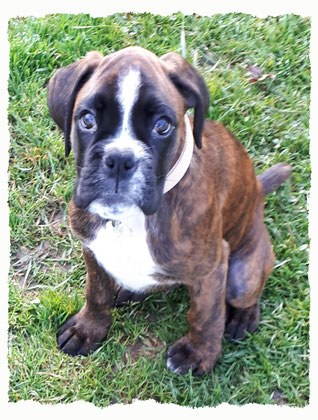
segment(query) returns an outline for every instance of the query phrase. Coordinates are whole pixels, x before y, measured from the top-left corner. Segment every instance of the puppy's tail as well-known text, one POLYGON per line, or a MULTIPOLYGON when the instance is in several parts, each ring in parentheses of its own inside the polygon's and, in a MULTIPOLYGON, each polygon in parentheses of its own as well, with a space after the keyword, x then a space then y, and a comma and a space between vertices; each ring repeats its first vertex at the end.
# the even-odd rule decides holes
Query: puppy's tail
POLYGON ((264 195, 267 195, 272 192, 282 184, 286 180, 290 177, 292 171, 292 167, 286 163, 278 163, 267 170, 260 175, 258 177, 263 187, 264 195))

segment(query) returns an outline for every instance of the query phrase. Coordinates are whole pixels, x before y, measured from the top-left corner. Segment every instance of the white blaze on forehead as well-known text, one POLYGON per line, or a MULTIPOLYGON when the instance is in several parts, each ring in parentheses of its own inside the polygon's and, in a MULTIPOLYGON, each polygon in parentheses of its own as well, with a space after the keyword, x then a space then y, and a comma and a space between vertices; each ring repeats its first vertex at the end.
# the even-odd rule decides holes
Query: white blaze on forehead
POLYGON ((119 127, 116 134, 110 143, 105 146, 105 153, 115 148, 119 150, 130 150, 134 152, 136 158, 145 157, 145 146, 137 139, 132 127, 132 110, 138 98, 141 84, 141 78, 139 69, 131 67, 126 71, 124 71, 119 75, 117 99, 119 103, 120 110, 122 117, 121 125, 119 127))
POLYGON ((130 68, 127 73, 123 74, 119 77, 118 88, 119 88, 118 95, 118 99, 123 115, 121 130, 121 134, 125 132, 132 135, 131 124, 131 116, 133 107, 138 97, 141 83, 140 73, 138 69, 130 68))

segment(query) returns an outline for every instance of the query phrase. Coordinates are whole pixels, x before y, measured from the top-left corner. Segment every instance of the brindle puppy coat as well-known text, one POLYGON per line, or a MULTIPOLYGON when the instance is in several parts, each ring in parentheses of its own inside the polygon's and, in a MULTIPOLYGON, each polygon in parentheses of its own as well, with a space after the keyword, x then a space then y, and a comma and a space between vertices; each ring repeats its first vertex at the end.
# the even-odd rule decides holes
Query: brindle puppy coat
POLYGON ((89 53, 82 59, 58 71, 48 83, 48 105, 53 119, 64 131, 67 156, 73 147, 77 168, 77 177, 69 211, 72 229, 82 242, 87 273, 85 306, 78 313, 67 320, 58 333, 58 345, 65 353, 86 355, 97 348, 106 336, 112 321, 111 310, 114 304, 148 291, 162 290, 176 284, 186 284, 192 302, 187 315, 189 332, 168 349, 167 368, 183 375, 191 368, 197 376, 212 370, 221 352, 221 343, 224 332, 232 339, 244 337, 246 331, 253 333, 260 319, 259 299, 274 262, 272 247, 263 219, 264 196, 279 186, 290 174, 290 165, 278 164, 257 178, 251 161, 243 146, 221 123, 203 120, 209 101, 208 89, 199 73, 176 53, 169 53, 160 58, 138 47, 131 47, 105 57, 93 52, 89 53), (175 187, 164 194, 164 186, 167 173, 177 160, 184 146, 186 132, 184 116, 188 108, 194 108, 193 131, 196 146, 187 172, 175 187), (126 222, 129 234, 119 233, 126 222))

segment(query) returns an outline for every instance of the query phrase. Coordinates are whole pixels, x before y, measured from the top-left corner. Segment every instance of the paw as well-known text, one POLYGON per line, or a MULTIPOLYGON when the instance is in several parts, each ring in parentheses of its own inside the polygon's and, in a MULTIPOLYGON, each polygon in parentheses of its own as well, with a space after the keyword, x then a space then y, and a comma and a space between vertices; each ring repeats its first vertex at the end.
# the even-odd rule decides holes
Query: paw
POLYGON ((209 350, 204 346, 194 346, 191 342, 189 338, 186 336, 179 340, 172 346, 168 349, 168 356, 166 366, 171 371, 183 375, 187 373, 191 369, 194 376, 201 376, 210 371, 213 367, 220 353, 220 350, 216 352, 209 350))
POLYGON ((225 336, 229 341, 239 339, 244 339, 246 336, 246 332, 252 334, 256 329, 259 323, 260 317, 260 312, 259 303, 256 304, 248 308, 242 309, 231 307, 229 308, 229 312, 228 319, 225 330, 225 336))
POLYGON ((98 319, 91 318, 86 315, 84 311, 81 311, 75 315, 70 317, 61 327, 57 335, 57 342, 60 349, 66 353, 74 356, 79 355, 87 356, 89 352, 96 350, 107 334, 111 322, 110 318, 98 319))

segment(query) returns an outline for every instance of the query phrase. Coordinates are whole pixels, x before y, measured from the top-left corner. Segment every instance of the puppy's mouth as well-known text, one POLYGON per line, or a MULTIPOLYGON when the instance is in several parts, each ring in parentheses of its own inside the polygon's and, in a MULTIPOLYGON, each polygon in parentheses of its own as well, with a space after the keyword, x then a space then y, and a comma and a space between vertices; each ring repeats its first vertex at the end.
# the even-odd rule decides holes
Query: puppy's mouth
POLYGON ((97 199, 93 201, 86 207, 87 211, 93 214, 96 214, 100 217, 106 220, 122 221, 137 212, 142 212, 145 216, 149 216, 157 212, 161 205, 162 199, 162 195, 156 191, 146 195, 143 199, 136 201, 128 197, 123 197, 117 194, 110 195, 105 199, 97 199))
POLYGON ((93 214, 96 214, 103 219, 108 220, 118 221, 122 221, 138 211, 139 212, 141 211, 138 205, 137 205, 132 201, 127 200, 122 200, 115 196, 112 200, 112 205, 105 203, 105 200, 96 200, 91 203, 87 208, 88 211, 93 214))

